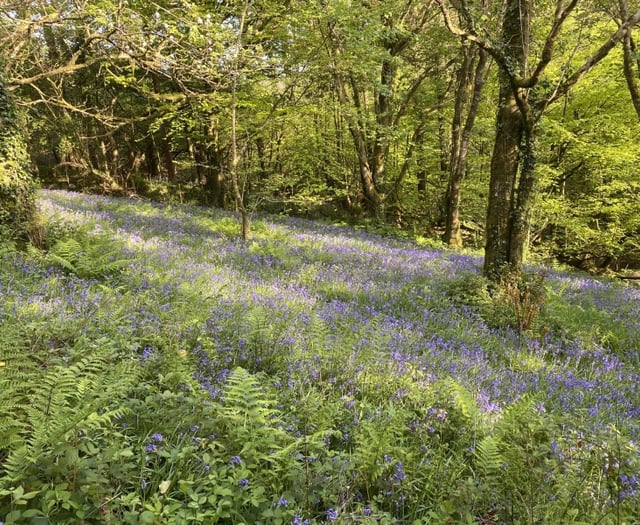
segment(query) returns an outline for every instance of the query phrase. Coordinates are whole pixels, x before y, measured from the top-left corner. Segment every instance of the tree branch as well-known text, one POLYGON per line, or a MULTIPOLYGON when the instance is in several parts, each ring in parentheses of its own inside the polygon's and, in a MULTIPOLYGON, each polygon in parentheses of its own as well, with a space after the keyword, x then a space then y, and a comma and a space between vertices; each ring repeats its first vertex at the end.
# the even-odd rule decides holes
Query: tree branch
POLYGON ((554 16, 554 21, 550 31, 546 38, 540 60, 533 74, 526 79, 516 80, 516 86, 524 88, 532 88, 538 83, 542 74, 552 59, 553 49, 561 28, 569 14, 573 11, 579 0, 571 0, 567 7, 563 9, 563 0, 557 0, 556 9, 554 16))
POLYGON ((604 59, 615 46, 619 42, 624 38, 628 30, 640 22, 640 10, 627 19, 597 51, 584 62, 584 64, 555 89, 535 105, 538 114, 555 101, 563 96, 585 75, 596 65, 604 59))
POLYGON ((499 49, 486 40, 480 37, 472 30, 465 30, 456 25, 453 21, 450 13, 443 0, 436 0, 441 11, 447 28, 452 34, 477 45, 491 55, 501 68, 511 76, 512 74, 508 65, 508 60, 505 54, 499 49))

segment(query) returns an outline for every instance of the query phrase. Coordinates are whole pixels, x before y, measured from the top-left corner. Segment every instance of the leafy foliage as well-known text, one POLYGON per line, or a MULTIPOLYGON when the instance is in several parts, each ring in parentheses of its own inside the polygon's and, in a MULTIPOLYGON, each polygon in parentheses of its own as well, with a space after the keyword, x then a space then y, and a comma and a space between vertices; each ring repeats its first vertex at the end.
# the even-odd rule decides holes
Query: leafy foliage
POLYGON ((20 136, 16 110, 5 83, 4 78, 0 77, 0 238, 7 240, 15 239, 25 241, 31 238, 38 244, 42 242, 38 232, 35 199, 35 184, 32 178, 27 172, 28 156, 20 136))
POLYGON ((53 264, 78 277, 84 279, 103 278, 120 273, 130 264, 130 257, 125 253, 124 244, 113 240, 109 236, 102 234, 92 234, 86 230, 77 230, 73 237, 65 237, 55 240, 54 243, 44 256, 46 262, 53 264))

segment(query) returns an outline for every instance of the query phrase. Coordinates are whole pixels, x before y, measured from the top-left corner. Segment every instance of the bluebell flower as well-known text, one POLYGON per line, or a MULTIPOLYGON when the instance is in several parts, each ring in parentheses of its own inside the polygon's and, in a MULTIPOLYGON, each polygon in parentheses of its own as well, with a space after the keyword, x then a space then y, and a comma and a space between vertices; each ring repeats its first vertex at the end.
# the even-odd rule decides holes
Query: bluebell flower
POLYGON ((334 521, 338 519, 338 514, 335 509, 331 508, 326 511, 327 517, 329 521, 334 521))
POLYGON ((146 360, 150 359, 154 354, 154 350, 152 347, 148 346, 143 349, 143 350, 140 356, 141 360, 145 361, 146 360))
POLYGON ((153 433, 151 436, 152 441, 158 442, 158 443, 163 441, 163 435, 160 433, 153 433))
POLYGON ((233 456, 228 463, 228 466, 236 466, 242 463, 242 460, 240 456, 233 456))
POLYGON ((393 475, 393 479, 400 482, 403 481, 406 477, 406 475, 403 468, 403 463, 399 460, 396 465, 396 469, 393 475))
POLYGON ((249 481, 247 478, 243 478, 238 481, 238 485, 239 487, 244 489, 244 488, 248 487, 249 483, 249 481))

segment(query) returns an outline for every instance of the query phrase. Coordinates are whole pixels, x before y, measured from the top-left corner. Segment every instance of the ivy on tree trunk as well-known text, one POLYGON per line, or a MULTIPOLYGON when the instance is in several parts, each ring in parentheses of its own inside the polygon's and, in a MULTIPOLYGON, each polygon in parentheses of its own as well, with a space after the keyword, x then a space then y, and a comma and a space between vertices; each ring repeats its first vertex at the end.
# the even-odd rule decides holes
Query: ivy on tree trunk
POLYGON ((28 160, 24 144, 20 135, 17 120, 17 113, 4 79, 0 76, 0 239, 26 241, 30 239, 36 244, 40 244, 39 239, 35 225, 36 211, 34 182, 27 170, 28 160))

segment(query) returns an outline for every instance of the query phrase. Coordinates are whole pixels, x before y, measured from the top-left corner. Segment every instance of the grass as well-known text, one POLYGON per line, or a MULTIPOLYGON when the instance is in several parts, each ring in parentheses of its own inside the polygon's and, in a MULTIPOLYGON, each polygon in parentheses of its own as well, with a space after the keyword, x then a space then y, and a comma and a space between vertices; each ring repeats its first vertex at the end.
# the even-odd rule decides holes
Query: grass
POLYGON ((640 399, 640 290, 615 283, 550 269, 530 268, 531 281, 488 293, 478 256, 424 248, 408 241, 290 218, 255 217, 251 242, 243 243, 233 214, 203 208, 156 204, 58 192, 42 192, 38 201, 47 221, 48 253, 0 251, 0 520, 6 523, 435 523, 637 523, 640 519, 639 465, 640 399))

